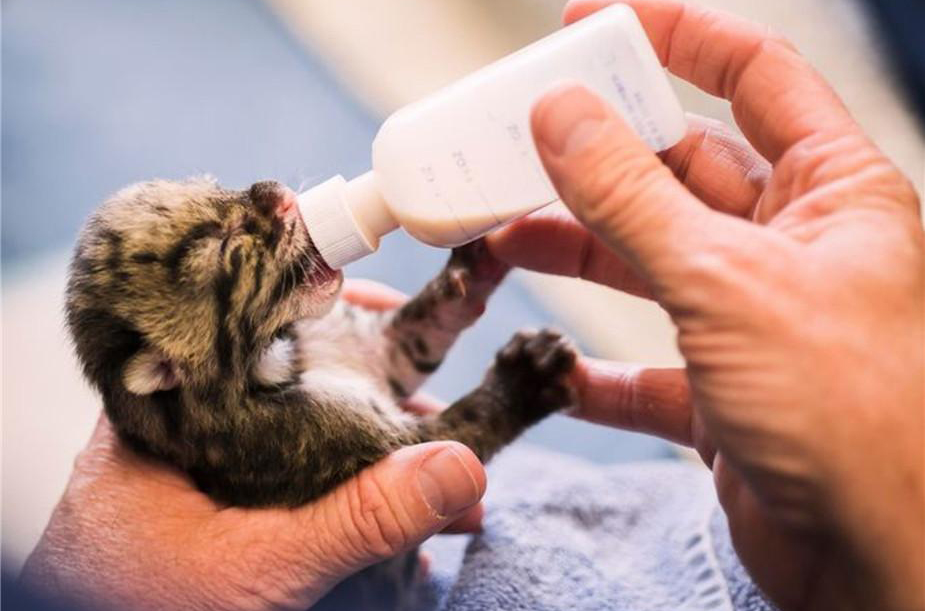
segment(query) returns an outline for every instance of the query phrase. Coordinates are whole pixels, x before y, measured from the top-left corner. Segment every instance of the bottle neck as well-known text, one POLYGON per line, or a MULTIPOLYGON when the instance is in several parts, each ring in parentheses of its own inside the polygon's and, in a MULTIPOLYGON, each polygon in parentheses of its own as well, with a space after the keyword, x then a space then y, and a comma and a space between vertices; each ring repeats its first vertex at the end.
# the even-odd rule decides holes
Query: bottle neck
POLYGON ((336 269, 374 252, 378 247, 380 237, 399 226, 379 192, 376 178, 372 171, 348 182, 341 176, 336 176, 300 194, 297 199, 300 213, 313 243, 329 266, 336 269))
POLYGON ((369 242, 377 245, 380 237, 398 228, 399 225, 381 194, 375 173, 369 171, 347 182, 344 189, 344 199, 354 217, 369 242))

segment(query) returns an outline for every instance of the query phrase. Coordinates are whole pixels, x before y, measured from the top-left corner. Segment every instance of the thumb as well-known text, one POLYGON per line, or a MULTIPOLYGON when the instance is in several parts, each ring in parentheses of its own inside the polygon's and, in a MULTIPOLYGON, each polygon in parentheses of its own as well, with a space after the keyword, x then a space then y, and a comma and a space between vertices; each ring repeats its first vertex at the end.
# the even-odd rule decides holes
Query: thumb
POLYGON ((725 219, 697 200, 608 104, 579 84, 565 84, 546 94, 535 106, 532 113, 532 129, 538 152, 549 176, 562 199, 577 218, 656 286, 666 279, 665 275, 676 271, 690 253, 704 245, 711 225, 724 223, 725 219))
POLYGON ((311 546, 331 579, 335 582, 369 565, 413 548, 451 523, 468 509, 478 503, 487 488, 484 468, 470 449, 457 442, 432 442, 400 449, 364 470, 306 509, 309 513, 311 546))

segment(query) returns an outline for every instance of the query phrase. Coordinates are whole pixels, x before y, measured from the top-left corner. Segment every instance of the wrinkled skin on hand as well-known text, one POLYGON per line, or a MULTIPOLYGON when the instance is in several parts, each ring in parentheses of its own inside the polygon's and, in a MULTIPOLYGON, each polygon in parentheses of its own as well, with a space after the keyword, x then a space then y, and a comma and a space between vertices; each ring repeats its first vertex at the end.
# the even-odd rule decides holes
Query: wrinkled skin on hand
MULTIPOLYGON (((671 0, 631 0, 662 62, 676 75, 729 100, 745 140, 720 123, 691 116, 688 137, 659 158, 598 98, 578 85, 563 85, 544 97, 533 110, 533 130, 541 158, 568 209, 540 211, 491 237, 493 253, 510 263, 550 273, 578 276, 656 300, 673 317, 685 370, 658 370, 587 359, 582 365, 584 418, 652 433, 695 446, 712 471, 738 554, 758 584, 784 609, 925 609, 925 445, 925 251, 918 197, 908 181, 862 132, 831 89, 788 42, 749 22, 671 0)), ((576 20, 610 2, 575 0, 565 10, 566 21, 576 20)))

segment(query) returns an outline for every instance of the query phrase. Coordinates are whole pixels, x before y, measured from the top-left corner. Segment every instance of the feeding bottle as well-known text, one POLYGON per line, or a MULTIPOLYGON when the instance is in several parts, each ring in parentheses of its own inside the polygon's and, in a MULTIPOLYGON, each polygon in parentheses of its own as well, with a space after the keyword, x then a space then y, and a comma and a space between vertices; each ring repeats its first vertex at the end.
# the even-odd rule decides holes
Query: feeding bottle
POLYGON ((392 114, 381 127, 372 145, 372 170, 352 180, 336 176, 298 195, 299 208, 311 237, 327 264, 336 269, 377 250, 380 237, 400 226, 417 239, 434 246, 452 247, 474 240, 497 227, 559 199, 541 163, 530 132, 530 109, 537 99, 559 81, 579 81, 611 104, 653 151, 663 150, 678 142, 687 130, 682 109, 634 11, 620 3, 599 11, 465 77, 439 91, 392 114))

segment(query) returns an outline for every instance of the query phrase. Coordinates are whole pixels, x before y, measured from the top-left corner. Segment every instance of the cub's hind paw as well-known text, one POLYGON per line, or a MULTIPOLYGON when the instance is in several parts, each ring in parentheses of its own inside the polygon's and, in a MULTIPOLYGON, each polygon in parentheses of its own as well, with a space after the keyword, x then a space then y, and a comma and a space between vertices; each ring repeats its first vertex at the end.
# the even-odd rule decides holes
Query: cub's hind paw
POLYGON ((573 368, 576 357, 575 351, 570 341, 559 332, 551 329, 543 329, 539 331, 518 331, 497 354, 497 363, 504 369, 518 369, 546 377, 556 377, 569 372, 573 368))
POLYGON ((569 380, 569 375, 574 368, 577 358, 577 353, 572 343, 559 332, 549 329, 538 331, 519 331, 496 355, 495 372, 501 381, 512 387, 511 392, 519 394, 526 409, 547 413, 569 406, 574 401, 574 390, 569 380))

